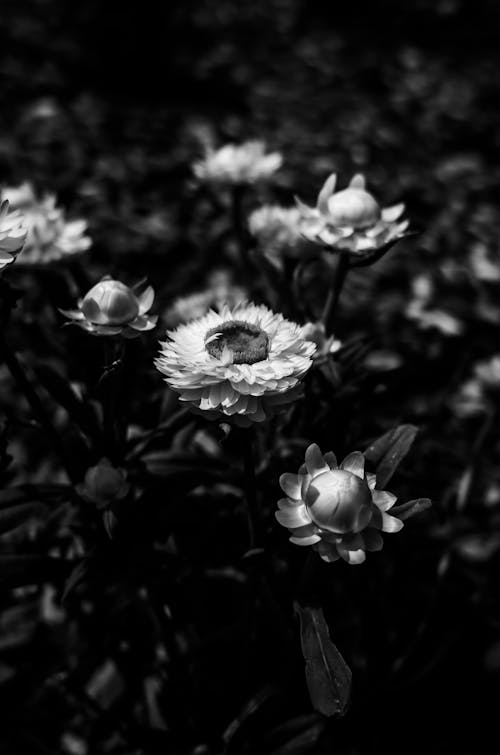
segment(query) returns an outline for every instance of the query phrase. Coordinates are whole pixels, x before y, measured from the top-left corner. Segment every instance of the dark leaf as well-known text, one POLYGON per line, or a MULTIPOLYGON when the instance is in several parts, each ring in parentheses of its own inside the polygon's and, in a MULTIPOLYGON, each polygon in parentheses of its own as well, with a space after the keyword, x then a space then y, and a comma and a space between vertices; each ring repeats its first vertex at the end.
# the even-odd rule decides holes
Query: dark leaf
POLYGON ((69 596, 84 579, 88 572, 88 560, 84 559, 76 565, 70 574, 66 582, 63 594, 61 600, 63 605, 69 596))
POLYGON ((1 510, 0 511, 0 535, 10 531, 27 522, 29 519, 45 510, 45 507, 36 503, 24 503, 1 510))
POLYGON ((400 463, 410 449, 418 432, 418 428, 412 425, 402 425, 393 429, 386 433, 369 446, 364 453, 366 459, 376 466, 377 484, 377 488, 382 489, 389 482, 400 463))
POLYGON ((51 567, 53 560, 37 555, 26 555, 2 554, 0 557, 0 587, 8 589, 31 584, 38 584, 44 581, 50 577, 52 572, 51 567))
POLYGON ((300 619, 302 652, 306 663, 305 667, 306 679, 312 704, 315 710, 326 716, 343 716, 346 712, 350 701, 351 683, 351 671, 330 638, 328 628, 321 608, 301 605, 296 602, 295 609, 300 619))
POLYGON ((390 514, 395 516, 401 520, 405 520, 416 514, 421 513, 432 506, 431 500, 427 498, 419 498, 407 502, 398 506, 393 507, 390 512, 390 514))

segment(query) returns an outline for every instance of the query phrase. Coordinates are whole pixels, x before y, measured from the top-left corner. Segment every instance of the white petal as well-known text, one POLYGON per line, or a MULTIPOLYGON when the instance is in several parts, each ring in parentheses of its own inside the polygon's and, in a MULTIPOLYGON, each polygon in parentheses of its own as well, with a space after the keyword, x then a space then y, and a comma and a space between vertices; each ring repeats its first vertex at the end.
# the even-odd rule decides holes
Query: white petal
POLYGON ((366 182, 364 176, 361 174, 356 174, 351 180, 349 186, 351 188, 361 189, 364 190, 366 186, 366 182))
POLYGON ((321 539, 319 535, 312 534, 308 536, 303 537, 299 537, 293 536, 289 538, 290 542, 298 545, 305 546, 312 545, 320 541, 321 539))
POLYGON ((292 528, 302 527, 311 523, 311 519, 304 505, 300 506, 292 506, 287 509, 282 509, 274 513, 278 522, 285 527, 292 528))
POLYGON ((336 455, 331 451, 324 454, 324 459, 325 461, 332 470, 338 468, 338 465, 336 455))
POLYGON ((313 476, 326 471, 330 469, 323 457, 321 450, 317 444, 313 443, 307 449, 305 453, 305 462, 308 473, 313 476))
POLYGON ((384 512, 388 510, 396 503, 397 497, 393 494, 388 491, 378 490, 372 490, 372 499, 375 504, 380 510, 384 512))
POLYGON ((402 214, 406 206, 402 203, 388 207, 383 208, 381 212, 381 216, 383 221, 389 223, 395 222, 402 214))
POLYGON ((336 181, 336 174, 334 173, 328 177, 323 186, 318 196, 317 207, 321 214, 326 215, 328 214, 328 200, 333 193, 335 189, 336 181))
POLYGON ((302 478, 298 475, 290 473, 283 473, 279 479, 279 483, 283 491, 291 498, 297 500, 301 500, 301 490, 302 478))
POLYGON ((400 531, 404 526, 402 521, 396 518, 385 513, 382 513, 382 531, 388 533, 394 533, 400 531))
POLYGON ((350 472, 354 474, 364 480, 364 470, 365 458, 361 452, 357 451, 350 454, 342 461, 340 465, 340 469, 350 472))

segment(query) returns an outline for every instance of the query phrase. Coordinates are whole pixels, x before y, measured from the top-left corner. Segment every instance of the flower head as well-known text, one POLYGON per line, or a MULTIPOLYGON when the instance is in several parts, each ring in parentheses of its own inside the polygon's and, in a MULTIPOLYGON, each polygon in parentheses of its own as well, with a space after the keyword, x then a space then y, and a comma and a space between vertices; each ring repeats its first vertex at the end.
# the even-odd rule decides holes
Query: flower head
POLYGON ((298 474, 284 473, 280 479, 280 485, 287 497, 278 501, 277 521, 291 531, 291 542, 300 545, 311 545, 325 561, 331 562, 341 558, 350 564, 360 564, 366 559, 366 551, 377 551, 383 547, 381 532, 398 532, 403 526, 403 522, 387 513, 397 500, 391 492, 376 489, 376 475, 365 473, 364 465, 365 459, 361 452, 352 452, 338 465, 335 456, 331 451, 323 455, 317 444, 312 444, 306 449, 305 464, 300 467, 298 474))
POLYGON ((301 215, 301 232, 308 240, 334 250, 345 251, 364 256, 394 242, 403 236, 408 227, 408 220, 399 220, 404 211, 404 203, 385 208, 381 208, 378 202, 365 188, 365 178, 359 174, 353 177, 348 188, 335 192, 336 174, 332 174, 325 183, 319 194, 316 207, 312 208, 297 200, 301 215))
POLYGON ((14 261, 25 243, 28 230, 23 217, 20 212, 9 212, 9 202, 5 199, 0 205, 0 272, 5 267, 14 261))
POLYGON ((217 150, 207 148, 204 159, 194 164, 193 171, 198 179, 204 182, 234 185, 239 184, 252 184, 266 180, 282 166, 282 155, 277 152, 266 154, 264 141, 249 141, 239 145, 229 144, 217 150))
POLYGON ((282 257, 297 257, 302 255, 307 245, 302 235, 300 228, 301 213, 298 207, 285 208, 277 205, 264 205, 251 213, 248 219, 248 225, 250 232, 257 240, 260 251, 266 255, 270 261, 279 264, 282 257))
POLYGON ((117 500, 124 498, 129 492, 130 486, 126 479, 125 473, 122 469, 114 467, 107 458, 102 458, 98 464, 88 469, 85 475, 83 483, 76 486, 77 493, 86 501, 94 504, 99 508, 105 508, 117 500))
POLYGON ((82 253, 88 250, 91 245, 91 240, 85 233, 87 229, 87 222, 81 219, 66 221, 64 209, 56 206, 56 196, 48 194, 38 200, 31 184, 25 183, 20 186, 7 188, 2 191, 1 196, 9 201, 12 208, 21 211, 27 228, 27 237, 23 254, 19 261, 26 265, 43 265, 55 262, 67 257, 82 253))
POLYGON ((155 364, 171 388, 179 393, 180 400, 188 402, 194 410, 200 411, 210 418, 223 418, 241 426, 262 421, 280 407, 289 403, 299 396, 301 379, 311 366, 315 344, 306 340, 301 327, 261 305, 241 303, 231 309, 225 305, 219 313, 212 310, 203 317, 167 333, 169 340, 161 344, 161 353, 155 364))
POLYGON ((108 336, 119 335, 129 338, 138 336, 140 332, 147 331, 155 327, 157 316, 147 315, 154 301, 154 289, 149 285, 141 294, 136 294, 133 289, 120 282, 109 277, 105 277, 98 283, 79 301, 77 310, 59 310, 75 324, 94 335, 108 336))

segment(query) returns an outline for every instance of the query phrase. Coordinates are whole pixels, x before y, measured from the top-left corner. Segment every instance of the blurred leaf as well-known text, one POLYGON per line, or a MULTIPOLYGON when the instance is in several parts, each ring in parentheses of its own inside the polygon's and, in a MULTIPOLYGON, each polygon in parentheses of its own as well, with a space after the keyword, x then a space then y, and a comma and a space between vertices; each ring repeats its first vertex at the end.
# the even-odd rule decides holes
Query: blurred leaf
POLYGON ((61 601, 63 605, 69 596, 76 588, 88 573, 89 566, 88 559, 82 559, 74 568, 66 581, 61 601))
POLYGON ((377 488, 382 489, 389 482, 400 463, 409 451, 414 441, 418 428, 412 425, 402 425, 386 433, 369 446, 364 453, 366 459, 376 466, 377 484, 377 488))
POLYGON ((311 752, 325 728, 326 722, 324 718, 316 713, 312 713, 293 717, 281 725, 271 730, 266 737, 266 751, 269 750, 274 755, 301 755, 302 753, 311 752))
POLYGON ((424 511, 432 506, 431 500, 427 498, 421 498, 417 499, 411 500, 399 506, 396 506, 391 509, 390 513, 403 521, 418 513, 424 511))
POLYGON ((351 686, 351 671, 330 638, 328 628, 321 608, 301 605, 296 602, 295 609, 300 619, 302 652, 306 663, 305 670, 307 683, 312 704, 315 710, 326 716, 345 716, 350 700, 351 686))
POLYGON ((0 588, 10 588, 22 586, 30 584, 38 584, 49 578, 51 574, 51 566, 55 565, 56 560, 36 555, 31 555, 0 554, 0 588))
POLYGON ((10 531, 25 523, 34 516, 45 510, 45 507, 37 503, 24 503, 6 509, 0 510, 0 535, 10 531))

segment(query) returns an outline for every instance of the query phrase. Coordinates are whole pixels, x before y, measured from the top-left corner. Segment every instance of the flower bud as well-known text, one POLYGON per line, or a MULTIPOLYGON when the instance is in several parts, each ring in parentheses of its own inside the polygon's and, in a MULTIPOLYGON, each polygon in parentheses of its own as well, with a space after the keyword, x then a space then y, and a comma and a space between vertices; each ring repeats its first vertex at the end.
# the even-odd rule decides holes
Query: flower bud
POLYGON ((126 496, 130 487, 126 480, 124 471, 118 468, 113 467, 108 459, 102 459, 97 465, 89 468, 86 473, 83 484, 77 486, 77 491, 81 497, 88 501, 96 504, 98 508, 103 508, 109 505, 113 502, 126 496))
POLYGON ((362 189, 354 188, 348 188, 331 195, 328 201, 328 207, 329 219, 335 226, 347 226, 358 229, 368 227, 373 225, 380 219, 381 213, 379 205, 371 194, 362 189))
POLYGON ((305 497, 306 506, 313 522, 322 529, 334 533, 358 532, 365 528, 372 516, 371 504, 372 500, 370 489, 365 481, 353 473, 339 469, 335 469, 323 473, 317 476, 308 488, 305 497))
POLYGON ((139 304, 135 295, 129 287, 118 281, 110 279, 104 279, 95 285, 86 295, 81 304, 81 310, 86 318, 95 325, 122 325, 134 320, 139 315, 139 304))

